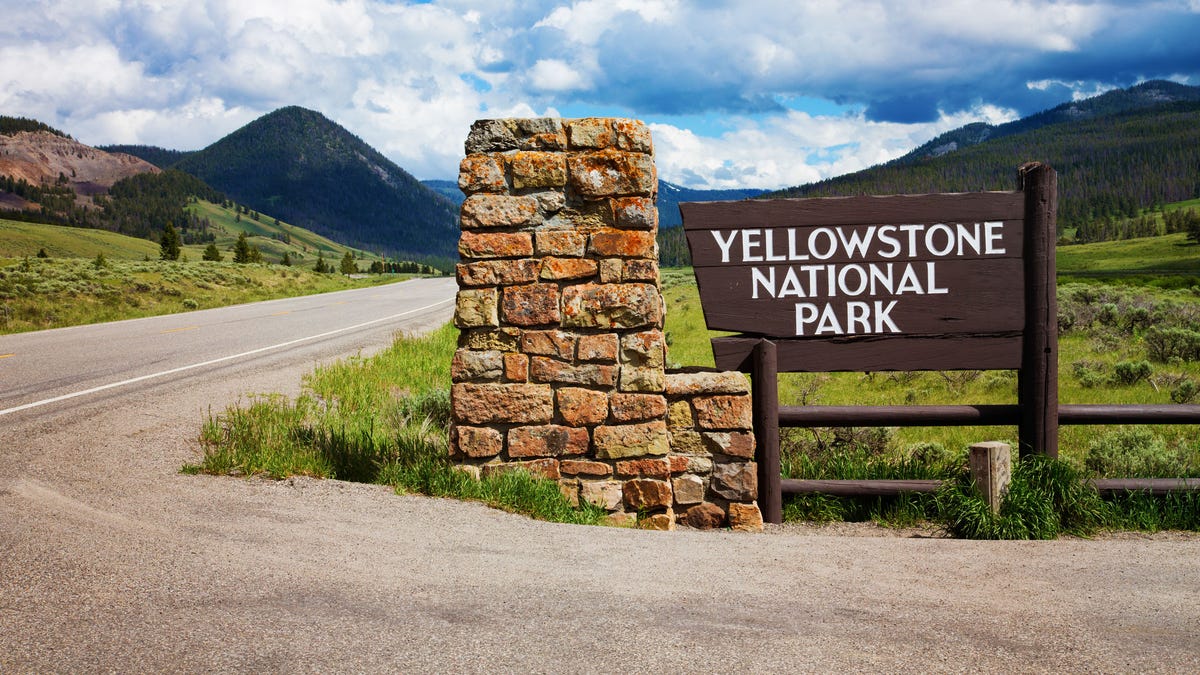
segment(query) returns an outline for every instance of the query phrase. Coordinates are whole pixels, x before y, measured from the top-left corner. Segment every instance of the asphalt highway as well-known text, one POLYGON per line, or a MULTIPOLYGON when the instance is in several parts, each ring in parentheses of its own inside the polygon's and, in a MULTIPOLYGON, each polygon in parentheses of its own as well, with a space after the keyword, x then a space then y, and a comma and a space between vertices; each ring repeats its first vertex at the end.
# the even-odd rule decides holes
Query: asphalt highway
POLYGON ((338 294, 36 334, 0 337, 0 619, 0 673, 167 672, 729 672, 1198 671, 1200 660, 1200 540, 1178 536, 1032 542, 968 542, 918 536, 847 536, 858 529, 770 528, 764 534, 682 531, 664 533, 540 523, 473 504, 394 493, 382 487, 306 479, 281 481, 179 474, 179 467, 199 456, 196 438, 205 415, 253 393, 296 393, 302 375, 316 363, 383 347, 396 331, 420 331, 443 324, 452 313, 453 280, 432 280, 338 294))

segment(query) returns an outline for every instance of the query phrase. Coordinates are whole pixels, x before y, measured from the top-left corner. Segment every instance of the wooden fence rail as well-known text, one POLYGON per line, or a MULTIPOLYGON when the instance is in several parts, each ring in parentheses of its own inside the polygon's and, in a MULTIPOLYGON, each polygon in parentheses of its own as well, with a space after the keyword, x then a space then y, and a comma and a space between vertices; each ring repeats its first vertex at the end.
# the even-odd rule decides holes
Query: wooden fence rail
MULTIPOLYGON (((935 493, 944 483, 940 480, 821 480, 781 479, 781 490, 783 494, 801 494, 820 493, 842 497, 855 497, 896 496, 902 493, 935 493)), ((1200 490, 1200 479, 1164 478, 1121 478, 1117 479, 1094 479, 1088 480, 1101 495, 1109 496, 1129 492, 1145 492, 1161 496, 1171 492, 1187 490, 1200 490)))
MULTIPOLYGON (((761 417, 756 409, 756 432, 767 434, 775 442, 758 444, 760 487, 760 507, 767 522, 782 522, 782 494, 822 493, 842 497, 894 496, 906 492, 926 493, 938 490, 943 482, 939 480, 813 480, 782 479, 778 440, 780 427, 837 427, 854 426, 877 427, 1018 425, 1020 420, 1020 407, 1016 405, 959 405, 949 406, 779 406, 775 412, 773 425, 770 417, 761 417)), ((1132 424, 1200 424, 1200 405, 1081 405, 1059 404, 1057 425, 1132 424)), ((1200 490, 1200 479, 1161 478, 1118 478, 1089 481, 1103 496, 1142 490, 1158 496, 1180 490, 1200 490)), ((768 373, 773 345, 765 344, 754 350, 754 362, 767 361, 764 367, 755 368, 756 388, 760 381, 770 388, 777 387, 777 374, 772 378, 768 373)), ((777 392, 769 392, 770 399, 755 396, 760 407, 769 408, 768 401, 777 401, 777 392)))

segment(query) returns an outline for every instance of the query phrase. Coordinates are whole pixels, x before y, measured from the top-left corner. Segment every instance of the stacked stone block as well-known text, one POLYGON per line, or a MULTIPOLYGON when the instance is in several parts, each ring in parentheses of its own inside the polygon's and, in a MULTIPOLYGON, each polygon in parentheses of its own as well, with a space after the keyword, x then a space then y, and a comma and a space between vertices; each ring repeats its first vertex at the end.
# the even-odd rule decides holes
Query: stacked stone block
POLYGON ((615 119, 516 119, 478 121, 471 127, 458 184, 467 196, 461 210, 456 324, 462 331, 453 362, 451 452, 458 465, 479 476, 518 468, 559 481, 566 496, 604 506, 615 522, 669 530, 679 520, 700 526, 746 523, 754 498, 753 444, 744 377, 734 373, 721 374, 722 390, 702 392, 694 376, 684 376, 675 392, 666 371, 666 341, 662 330, 664 306, 658 283, 656 177, 650 132, 641 122, 615 119), (669 416, 684 402, 697 428, 683 429, 669 416), (710 517, 689 516, 703 506, 710 517), (749 438, 750 456, 740 455, 749 438))

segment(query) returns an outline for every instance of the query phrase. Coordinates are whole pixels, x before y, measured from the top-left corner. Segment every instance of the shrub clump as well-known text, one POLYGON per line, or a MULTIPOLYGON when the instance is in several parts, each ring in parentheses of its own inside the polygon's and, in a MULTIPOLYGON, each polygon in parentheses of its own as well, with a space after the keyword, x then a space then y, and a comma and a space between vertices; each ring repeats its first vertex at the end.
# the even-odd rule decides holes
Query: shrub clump
POLYGON ((1181 453, 1169 449, 1163 439, 1149 430, 1138 427, 1121 428, 1105 434, 1090 443, 1085 463, 1088 470, 1102 477, 1127 477, 1166 478, 1186 475, 1188 471, 1187 460, 1181 453))
POLYGON ((1179 327, 1168 327, 1162 328, 1155 326, 1146 330, 1143 336, 1149 358, 1157 362, 1168 363, 1177 360, 1185 362, 1200 359, 1200 331, 1179 327))

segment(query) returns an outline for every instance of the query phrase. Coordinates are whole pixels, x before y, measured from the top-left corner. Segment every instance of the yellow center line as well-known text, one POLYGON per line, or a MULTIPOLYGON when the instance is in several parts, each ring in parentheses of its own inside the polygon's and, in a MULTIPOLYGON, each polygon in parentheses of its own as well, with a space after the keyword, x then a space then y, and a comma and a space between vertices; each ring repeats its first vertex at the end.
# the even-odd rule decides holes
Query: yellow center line
POLYGON ((181 332, 199 329, 199 326, 195 325, 191 326, 177 328, 160 331, 160 334, 165 334, 181 332))
POLYGON ((290 314, 292 312, 289 310, 284 310, 286 311, 282 311, 274 313, 270 316, 281 316, 290 314))
POLYGON ((8 354, 0 354, 0 359, 9 358, 15 356, 15 354, 14 353, 10 353, 8 354))

